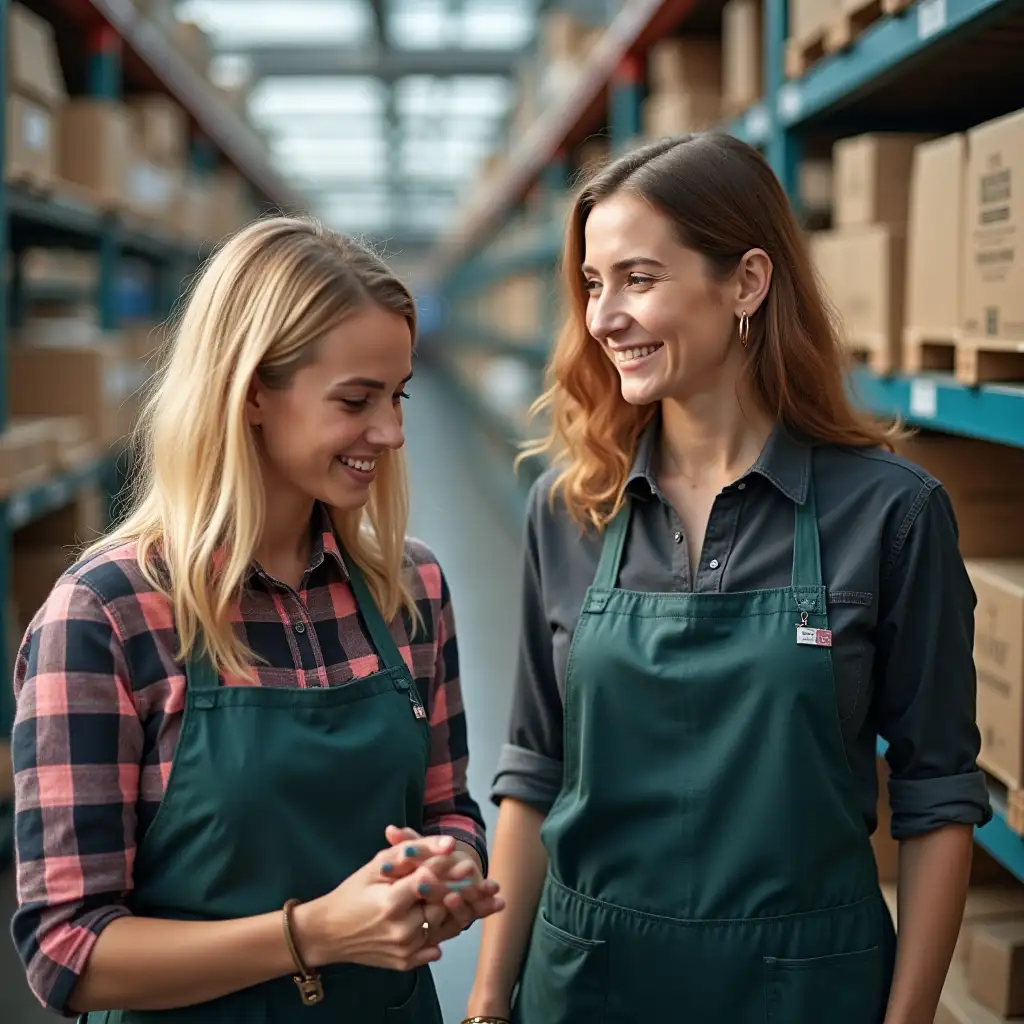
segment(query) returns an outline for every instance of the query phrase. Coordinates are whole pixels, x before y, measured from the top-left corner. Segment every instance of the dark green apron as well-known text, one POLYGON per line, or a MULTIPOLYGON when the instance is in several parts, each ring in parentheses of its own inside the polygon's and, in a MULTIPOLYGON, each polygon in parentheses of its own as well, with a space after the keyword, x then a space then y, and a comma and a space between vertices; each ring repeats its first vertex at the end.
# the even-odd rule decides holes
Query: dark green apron
POLYGON ((608 527, 598 570, 574 633, 566 674, 564 785, 542 829, 550 867, 514 1008, 518 1024, 590 1024, 665 1021, 687 1024, 879 1024, 884 1016, 895 951, 895 934, 880 893, 874 859, 844 751, 834 691, 813 482, 806 503, 796 507, 792 587, 741 593, 637 593, 616 588, 629 517, 629 503, 608 527))
MULTIPOLYGON (((386 846, 384 831, 389 823, 421 830, 430 730, 415 684, 355 562, 346 560, 358 607, 384 668, 372 675, 330 688, 223 687, 206 659, 189 661, 183 723, 165 796, 137 854, 130 907, 138 916, 195 920, 233 919, 280 910, 290 897, 309 900, 329 892, 386 846)), ((440 1010, 429 968, 403 973, 346 964, 322 969, 326 1000, 306 1008, 290 975, 223 998, 184 1009, 156 1012, 118 1011, 88 1014, 89 1024, 289 1024, 293 1021, 356 1024, 441 1024, 440 1010)))

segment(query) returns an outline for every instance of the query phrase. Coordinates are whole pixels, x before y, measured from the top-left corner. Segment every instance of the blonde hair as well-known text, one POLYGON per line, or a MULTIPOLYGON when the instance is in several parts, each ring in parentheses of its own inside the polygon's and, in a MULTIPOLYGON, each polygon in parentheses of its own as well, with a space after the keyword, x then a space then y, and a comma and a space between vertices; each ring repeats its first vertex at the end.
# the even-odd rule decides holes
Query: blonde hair
POLYGON ((638 196, 672 222, 678 241, 702 254, 710 277, 725 279, 734 271, 744 253, 755 247, 765 248, 774 265, 771 287, 762 308, 750 318, 746 373, 757 401, 777 421, 816 442, 852 447, 889 446, 903 435, 902 426, 882 423, 852 404, 843 379, 847 361, 837 319, 820 287, 799 226, 780 185, 760 152, 728 135, 685 136, 650 144, 620 158, 583 185, 568 216, 562 262, 563 291, 567 300, 567 314, 547 370, 546 389, 533 405, 533 414, 548 412, 550 427, 546 435, 525 445, 519 459, 548 455, 560 468, 550 491, 552 502, 560 494, 571 517, 582 525, 602 529, 623 504, 625 486, 640 435, 658 410, 656 405, 632 406, 622 398, 618 374, 586 327, 588 297, 581 269, 585 254, 584 233, 588 217, 596 204, 621 192, 638 196))
MULTIPOLYGON (((320 337, 368 303, 405 317, 415 338, 416 318, 413 296, 379 258, 365 247, 308 219, 280 217, 254 222, 227 241, 199 275, 179 317, 134 436, 139 458, 129 515, 92 549, 135 541, 138 562, 148 581, 171 601, 183 659, 200 643, 219 671, 252 678, 252 655, 233 630, 232 615, 264 528, 265 497, 256 445, 244 408, 255 375, 269 387, 286 388, 300 368, 314 360, 320 337)), ((382 455, 366 507, 352 511, 328 510, 345 553, 360 565, 384 618, 390 622, 403 608, 418 622, 415 604, 405 578, 405 532, 409 515, 405 465, 400 450, 382 455)))

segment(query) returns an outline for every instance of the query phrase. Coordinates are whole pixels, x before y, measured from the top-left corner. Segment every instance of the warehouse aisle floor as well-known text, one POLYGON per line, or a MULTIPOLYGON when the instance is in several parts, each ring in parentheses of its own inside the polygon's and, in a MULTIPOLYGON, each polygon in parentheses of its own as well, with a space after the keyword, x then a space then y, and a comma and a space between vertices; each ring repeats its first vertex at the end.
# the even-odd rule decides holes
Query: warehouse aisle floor
MULTIPOLYGON (((408 454, 412 484, 412 534, 429 544, 440 559, 452 590, 457 624, 471 748, 470 784, 493 830, 495 809, 485 800, 507 721, 518 619, 519 539, 485 500, 460 440, 465 424, 456 419, 442 391, 426 369, 418 368, 407 411, 408 454)), ((40 1010, 28 991, 9 937, 8 927, 13 906, 13 880, 9 872, 0 877, 0 1024, 35 1024, 58 1019, 40 1010)), ((435 969, 446 1024, 457 1024, 464 1011, 479 939, 477 926, 445 947, 445 957, 435 969)))

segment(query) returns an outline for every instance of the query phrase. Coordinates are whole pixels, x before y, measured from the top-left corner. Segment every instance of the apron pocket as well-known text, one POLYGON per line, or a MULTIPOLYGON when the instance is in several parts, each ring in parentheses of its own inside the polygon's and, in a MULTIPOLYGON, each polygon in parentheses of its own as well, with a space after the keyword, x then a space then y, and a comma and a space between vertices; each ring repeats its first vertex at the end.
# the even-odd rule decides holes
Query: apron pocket
POLYGON ((428 968, 420 968, 415 971, 412 991, 407 1000, 398 1006, 388 1008, 385 1013, 385 1021, 389 1024, 441 1024, 441 1019, 431 975, 428 968))
POLYGON ((833 1024, 880 1024, 884 1015, 886 995, 884 988, 883 953, 880 947, 875 946, 862 951, 803 959, 765 958, 766 978, 766 1019, 769 1024, 817 1024, 823 1020, 833 1024))
POLYGON ((514 1019, 525 1024, 600 1024, 605 1014, 605 987, 607 983, 607 950, 605 942, 578 937, 560 929, 549 921, 541 910, 537 915, 525 968, 516 1001, 514 1019))

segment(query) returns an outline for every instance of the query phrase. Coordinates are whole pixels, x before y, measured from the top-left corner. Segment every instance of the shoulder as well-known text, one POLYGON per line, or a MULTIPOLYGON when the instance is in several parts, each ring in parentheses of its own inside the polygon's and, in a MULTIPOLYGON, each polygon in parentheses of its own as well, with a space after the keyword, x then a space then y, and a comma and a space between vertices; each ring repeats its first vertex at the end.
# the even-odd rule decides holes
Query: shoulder
POLYGON ((439 560, 429 545, 416 537, 407 537, 404 546, 404 560, 414 597, 418 600, 427 599, 434 603, 448 600, 448 587, 446 578, 439 560))
POLYGON ((129 541, 110 544, 89 552, 67 567, 55 582, 47 600, 35 615, 30 629, 56 619, 107 621, 122 639, 152 626, 156 620, 170 614, 170 604, 147 578, 138 562, 136 542, 129 541))
POLYGON ((541 544, 572 542, 577 543, 594 532, 573 517, 556 485, 563 471, 562 466, 551 466, 544 470, 529 488, 526 501, 526 518, 528 528, 541 544))
POLYGON ((883 544, 888 552, 890 561, 896 557, 915 526, 929 509, 936 509, 943 521, 953 516, 949 499, 940 480, 925 468, 906 456, 920 449, 916 439, 896 453, 880 448, 859 448, 822 445, 815 449, 815 478, 818 486, 819 510, 824 515, 834 512, 842 518, 848 513, 864 520, 880 523, 883 544))

